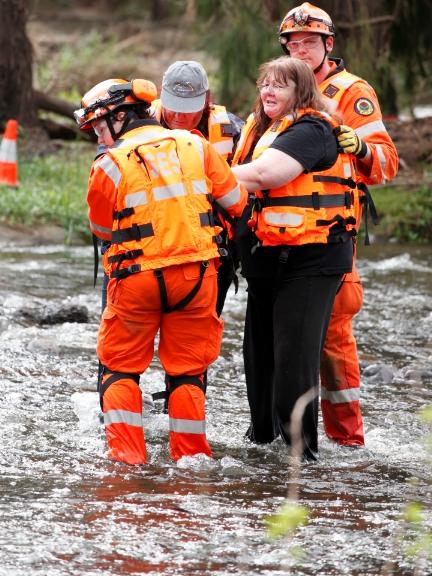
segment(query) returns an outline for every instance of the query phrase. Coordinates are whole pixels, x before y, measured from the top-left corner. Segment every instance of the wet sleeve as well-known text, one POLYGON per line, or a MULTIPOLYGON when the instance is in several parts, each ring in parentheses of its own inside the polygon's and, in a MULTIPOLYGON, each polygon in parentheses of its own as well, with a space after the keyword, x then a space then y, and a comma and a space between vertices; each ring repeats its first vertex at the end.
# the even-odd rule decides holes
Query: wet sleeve
POLYGON ((228 164, 207 141, 203 141, 205 153, 205 165, 207 177, 211 184, 212 194, 217 203, 233 217, 240 217, 247 202, 247 192, 245 188, 238 183, 228 164))
POLYGON ((97 159, 93 164, 90 172, 87 197, 89 222, 91 231, 97 236, 102 239, 107 240, 111 239, 113 220, 113 216, 115 209, 118 187, 121 180, 121 172, 117 165, 110 155, 106 154, 97 159))
POLYGON ((321 171, 330 168, 335 162, 337 158, 337 141, 330 124, 321 118, 304 117, 290 127, 276 138, 270 147, 285 153, 295 159, 304 167, 306 172, 315 171, 321 171))

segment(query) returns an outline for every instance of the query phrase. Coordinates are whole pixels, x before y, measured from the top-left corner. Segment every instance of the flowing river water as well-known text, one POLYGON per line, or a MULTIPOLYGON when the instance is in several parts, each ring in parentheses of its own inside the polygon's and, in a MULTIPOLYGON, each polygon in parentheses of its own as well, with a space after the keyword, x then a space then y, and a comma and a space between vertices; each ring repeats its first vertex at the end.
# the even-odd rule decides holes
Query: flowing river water
MULTIPOLYGON (((100 304, 100 288, 92 287, 92 251, 89 247, 36 246, 24 242, 1 245, 0 318, 1 387, 0 422, 0 576, 213 575, 323 575, 432 574, 432 565, 424 558, 405 555, 410 536, 399 516, 409 502, 421 502, 427 519, 419 534, 431 529, 431 455, 424 444, 428 432, 417 411, 432 403, 432 255, 429 248, 407 248, 391 244, 360 250, 359 265, 365 288, 365 305, 355 321, 362 369, 362 398, 367 444, 363 450, 336 446, 320 434, 320 461, 301 467, 300 501, 309 511, 309 524, 299 528, 291 539, 272 540, 266 534, 265 519, 284 503, 292 480, 292 462, 285 446, 277 440, 270 446, 254 446, 244 439, 248 418, 241 350, 242 323, 246 300, 243 282, 237 295, 229 293, 225 311, 225 333, 221 356, 209 371, 207 427, 215 458, 193 457, 171 462, 167 448, 168 418, 159 405, 144 412, 150 464, 137 468, 107 461, 95 385, 97 367, 95 346, 100 304), (40 324, 31 314, 54 306, 85 306, 89 312, 88 323, 40 324)), ((141 381, 146 393, 163 389, 163 376, 156 359, 141 381)))

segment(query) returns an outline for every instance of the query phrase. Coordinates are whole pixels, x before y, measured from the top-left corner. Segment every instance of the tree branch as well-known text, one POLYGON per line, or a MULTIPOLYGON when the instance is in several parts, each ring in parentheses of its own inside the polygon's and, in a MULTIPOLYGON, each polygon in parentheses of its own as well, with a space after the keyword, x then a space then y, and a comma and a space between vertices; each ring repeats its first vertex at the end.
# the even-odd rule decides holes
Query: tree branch
POLYGON ((379 16, 361 20, 354 22, 337 22, 336 25, 339 30, 346 29, 355 29, 360 28, 364 26, 371 25, 376 25, 384 23, 392 23, 396 20, 394 15, 382 15, 384 16, 379 16))

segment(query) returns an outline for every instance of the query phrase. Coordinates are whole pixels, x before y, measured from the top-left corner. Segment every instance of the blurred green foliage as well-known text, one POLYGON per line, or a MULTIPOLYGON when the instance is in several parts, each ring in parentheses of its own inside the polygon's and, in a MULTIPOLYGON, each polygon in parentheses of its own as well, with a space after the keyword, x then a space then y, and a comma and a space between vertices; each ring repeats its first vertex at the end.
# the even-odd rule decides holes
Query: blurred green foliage
POLYGON ((277 513, 266 518, 267 535, 271 538, 278 538, 290 535, 298 528, 308 523, 309 512, 307 508, 295 502, 287 501, 280 507, 277 513))
POLYGON ((393 237, 402 242, 427 243, 432 243, 432 188, 425 184, 414 187, 390 186, 373 189, 373 196, 380 218, 380 222, 378 228, 371 228, 370 232, 389 237, 393 237))
POLYGON ((92 161, 94 157, 94 146, 81 143, 69 143, 56 154, 36 157, 19 163, 19 175, 20 185, 16 189, 0 185, 0 209, 1 219, 10 223, 18 223, 30 226, 34 226, 46 224, 57 224, 65 229, 65 243, 69 243, 78 237, 89 239, 90 235, 88 224, 86 198, 88 177, 92 161))

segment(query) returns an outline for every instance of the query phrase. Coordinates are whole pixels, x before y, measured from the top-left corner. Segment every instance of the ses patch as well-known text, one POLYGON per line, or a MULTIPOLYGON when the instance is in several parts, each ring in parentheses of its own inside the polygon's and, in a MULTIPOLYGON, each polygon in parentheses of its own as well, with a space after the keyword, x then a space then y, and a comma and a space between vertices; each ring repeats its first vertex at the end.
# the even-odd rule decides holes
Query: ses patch
POLYGON ((354 111, 359 114, 363 116, 368 116, 372 114, 375 110, 374 106, 371 100, 370 100, 366 98, 358 98, 354 104, 354 111))

